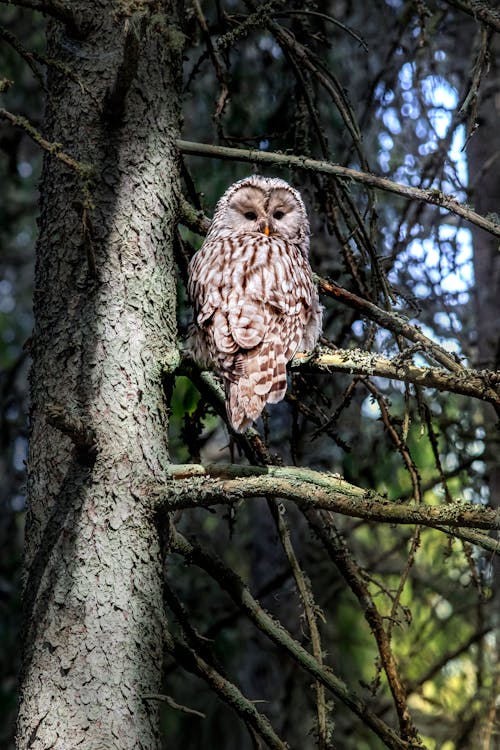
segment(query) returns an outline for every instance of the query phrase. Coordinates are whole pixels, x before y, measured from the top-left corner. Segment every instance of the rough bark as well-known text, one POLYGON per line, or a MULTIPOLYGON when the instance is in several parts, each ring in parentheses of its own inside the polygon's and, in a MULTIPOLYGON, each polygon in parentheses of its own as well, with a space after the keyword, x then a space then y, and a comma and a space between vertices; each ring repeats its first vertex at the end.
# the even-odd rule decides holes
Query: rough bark
MULTIPOLYGON (((500 38, 494 36, 490 51, 490 69, 486 82, 491 81, 492 87, 486 99, 482 104, 478 130, 471 139, 467 151, 470 176, 470 182, 473 187, 472 200, 477 210, 485 214, 498 212, 500 189, 499 152, 492 153, 492 144, 498 143, 498 125, 500 118, 500 94, 497 86, 500 62, 500 38)), ((474 306, 476 320, 478 365, 482 368, 500 370, 500 256, 498 239, 474 227, 472 231, 475 286, 474 306)), ((491 505, 500 507, 500 464, 498 458, 498 433, 495 416, 490 408, 484 406, 484 416, 486 433, 488 481, 491 505)), ((495 561, 495 596, 500 599, 500 565, 495 561)))
POLYGON ((41 212, 35 285, 35 322, 31 381, 32 415, 29 466, 29 507, 26 542, 25 647, 17 748, 159 748, 156 704, 142 699, 143 694, 159 693, 164 629, 160 543, 153 516, 132 490, 139 482, 162 478, 168 458, 166 409, 160 364, 175 345, 175 283, 171 242, 179 191, 175 139, 178 135, 182 35, 178 29, 181 4, 171 0, 155 3, 72 2, 79 33, 55 21, 49 22, 48 53, 79 73, 80 85, 57 70, 50 71, 44 136, 51 142, 58 142, 79 162, 92 166, 74 170, 47 155, 41 182, 41 212))

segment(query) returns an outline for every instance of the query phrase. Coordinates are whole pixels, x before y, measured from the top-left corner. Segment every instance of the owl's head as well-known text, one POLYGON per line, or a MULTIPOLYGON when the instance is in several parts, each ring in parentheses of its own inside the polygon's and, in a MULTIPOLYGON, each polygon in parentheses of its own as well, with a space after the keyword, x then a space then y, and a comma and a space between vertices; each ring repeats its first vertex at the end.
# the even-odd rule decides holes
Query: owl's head
POLYGON ((252 233, 261 233, 270 237, 275 236, 301 244, 306 251, 309 235, 309 225, 306 210, 300 193, 283 180, 278 178, 269 178, 254 174, 231 185, 218 202, 212 222, 210 233, 216 236, 240 236, 252 233))

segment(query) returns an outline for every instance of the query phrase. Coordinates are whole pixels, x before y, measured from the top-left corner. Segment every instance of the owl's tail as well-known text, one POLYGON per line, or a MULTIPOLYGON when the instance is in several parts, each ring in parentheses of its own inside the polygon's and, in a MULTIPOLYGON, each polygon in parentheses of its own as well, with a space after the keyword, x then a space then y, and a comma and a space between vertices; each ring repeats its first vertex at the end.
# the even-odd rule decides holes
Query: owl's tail
POLYGON ((231 381, 226 381, 226 404, 228 416, 233 427, 237 432, 242 432, 247 428, 261 415, 266 403, 277 403, 284 398, 287 386, 286 373, 286 360, 281 342, 274 341, 270 342, 264 341, 257 347, 247 352, 239 354, 235 370, 235 378, 231 381))

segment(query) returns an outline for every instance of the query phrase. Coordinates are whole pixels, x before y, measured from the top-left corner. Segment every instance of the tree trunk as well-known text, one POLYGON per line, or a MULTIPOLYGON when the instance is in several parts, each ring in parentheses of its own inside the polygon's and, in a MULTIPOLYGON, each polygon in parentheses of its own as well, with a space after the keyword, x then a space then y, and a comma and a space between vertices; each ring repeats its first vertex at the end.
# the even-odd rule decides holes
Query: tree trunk
MULTIPOLYGON (((498 238, 473 226, 472 231, 474 252, 473 257, 475 280, 475 309, 478 361, 472 365, 479 368, 496 370, 500 368, 500 258, 498 238)), ((470 181, 473 186, 472 202, 476 210, 484 215, 498 212, 500 189, 500 172, 498 154, 492 160, 492 144, 498 143, 498 124, 500 120, 500 95, 490 92, 490 97, 481 105, 481 117, 477 133, 472 137, 467 149, 470 181)), ((498 458, 498 435, 497 420, 491 407, 484 406, 487 454, 487 479, 490 495, 490 504, 496 507, 500 507, 500 464, 498 458)), ((494 35, 490 50, 490 71, 485 83, 498 80, 500 60, 500 39, 494 35)), ((494 591, 496 598, 500 600, 500 565, 498 557, 494 557, 493 562, 495 576, 494 591)))
POLYGON ((146 486, 163 480, 163 469, 168 460, 166 407, 160 366, 175 346, 175 283, 172 242, 180 183, 175 143, 178 132, 183 37, 178 28, 181 4, 171 0, 160 3, 114 3, 78 1, 71 4, 80 33, 49 22, 48 57, 60 59, 79 79, 53 68, 49 74, 45 137, 62 145, 63 151, 94 169, 89 181, 87 168, 71 169, 50 155, 45 160, 41 185, 41 212, 35 285, 35 322, 31 379, 32 416, 28 495, 29 503, 26 546, 25 647, 17 747, 66 749, 70 747, 135 749, 160 747, 156 703, 142 697, 160 690, 164 627, 160 546, 153 515, 148 508, 146 486))

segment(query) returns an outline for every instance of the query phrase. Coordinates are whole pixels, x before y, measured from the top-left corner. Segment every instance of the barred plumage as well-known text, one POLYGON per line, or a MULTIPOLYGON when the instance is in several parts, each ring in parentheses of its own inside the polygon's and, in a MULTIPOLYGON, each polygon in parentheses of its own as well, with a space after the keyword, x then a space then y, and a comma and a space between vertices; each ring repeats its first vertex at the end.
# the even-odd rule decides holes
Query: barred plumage
POLYGON ((204 366, 213 367, 224 379, 228 415, 234 430, 242 431, 258 418, 267 403, 276 403, 283 399, 286 391, 286 364, 299 349, 311 350, 320 336, 322 312, 308 259, 309 243, 309 224, 301 195, 282 179, 251 176, 233 184, 220 199, 205 241, 190 263, 188 291, 195 309, 195 321, 188 345, 192 356, 204 366))

